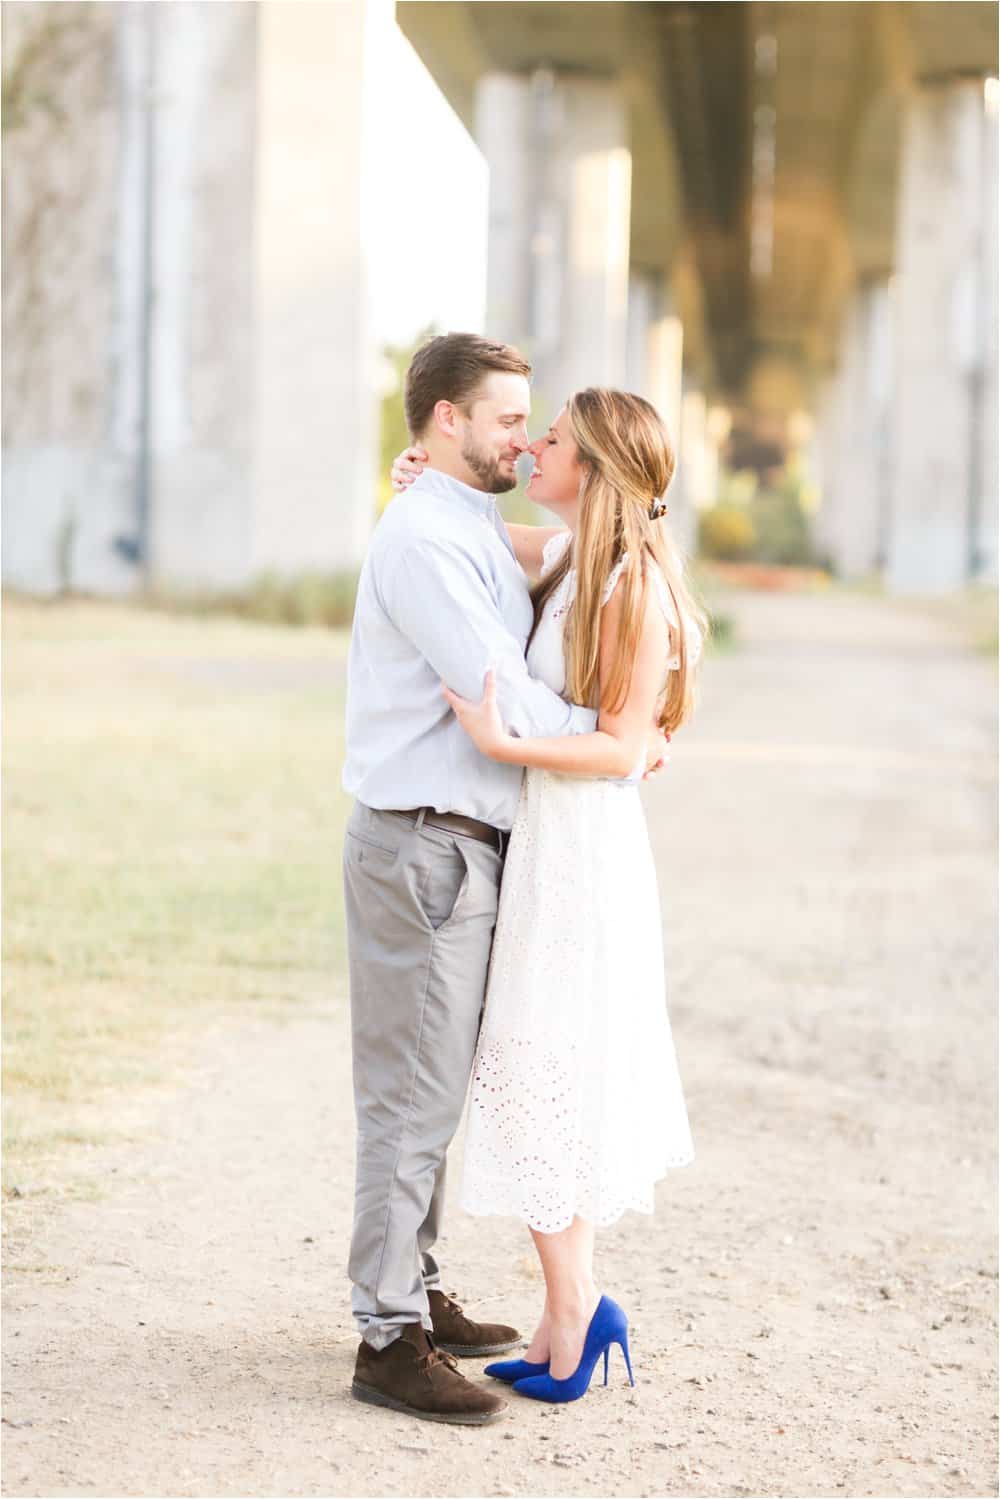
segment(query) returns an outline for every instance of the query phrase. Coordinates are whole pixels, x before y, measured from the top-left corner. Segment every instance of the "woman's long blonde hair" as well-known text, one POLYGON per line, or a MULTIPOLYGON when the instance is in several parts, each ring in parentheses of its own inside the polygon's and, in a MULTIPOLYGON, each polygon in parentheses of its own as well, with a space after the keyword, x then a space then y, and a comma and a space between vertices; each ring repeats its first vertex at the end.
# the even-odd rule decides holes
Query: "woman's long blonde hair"
POLYGON ((618 712, 626 701, 640 638, 650 561, 659 567, 672 599, 679 628, 671 628, 671 653, 678 656, 679 668, 668 673, 666 696, 660 702, 657 723, 671 733, 689 718, 693 708, 694 670, 684 620, 690 620, 705 635, 707 622, 686 581, 683 562, 661 518, 654 518, 654 502, 662 499, 674 473, 675 455, 667 428, 654 407, 640 396, 609 389, 587 388, 570 397, 565 411, 584 471, 577 528, 570 546, 553 570, 532 591, 536 628, 544 605, 570 569, 576 569, 576 591, 564 627, 567 693, 572 701, 596 707, 601 703, 618 712), (599 681, 599 640, 603 592, 613 568, 626 552, 629 560, 624 570, 624 598, 611 681, 599 681))

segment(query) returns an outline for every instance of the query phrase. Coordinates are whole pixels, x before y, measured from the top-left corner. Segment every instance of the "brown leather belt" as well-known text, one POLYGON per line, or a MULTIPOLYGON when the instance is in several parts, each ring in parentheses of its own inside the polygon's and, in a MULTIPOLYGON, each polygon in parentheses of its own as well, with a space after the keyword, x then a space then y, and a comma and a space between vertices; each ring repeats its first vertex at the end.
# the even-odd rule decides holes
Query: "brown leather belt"
POLYGON ((509 834, 488 823, 456 813, 441 813, 429 808, 401 810, 386 809, 390 815, 403 817, 421 826, 425 824, 446 831, 473 838, 479 841, 492 844, 502 854, 505 850, 509 834))

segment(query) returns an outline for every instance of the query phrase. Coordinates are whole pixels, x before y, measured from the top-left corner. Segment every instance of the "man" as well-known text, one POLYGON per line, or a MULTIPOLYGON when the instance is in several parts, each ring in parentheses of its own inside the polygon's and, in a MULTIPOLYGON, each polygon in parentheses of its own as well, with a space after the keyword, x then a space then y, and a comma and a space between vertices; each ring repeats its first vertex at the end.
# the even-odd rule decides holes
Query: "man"
POLYGON ((464 1105, 480 1026, 506 839, 514 819, 523 771, 481 757, 442 699, 441 684, 478 701, 486 669, 494 666, 501 714, 512 732, 526 736, 593 732, 597 713, 566 702, 527 672, 524 653, 532 621, 532 600, 493 497, 516 486, 516 459, 528 447, 529 365, 516 350, 471 334, 451 334, 431 339, 416 354, 407 373, 404 397, 408 428, 429 454, 425 473, 390 505, 376 528, 359 583, 349 659, 345 789, 356 797, 343 849, 357 1136, 355 1215, 349 1262, 353 1310, 362 1336, 352 1388, 355 1397, 426 1419, 483 1425, 499 1418, 507 1403, 462 1375, 453 1356, 491 1356, 517 1347, 521 1336, 510 1326, 474 1323, 440 1288, 440 1271, 432 1253, 442 1217, 447 1153, 464 1105))

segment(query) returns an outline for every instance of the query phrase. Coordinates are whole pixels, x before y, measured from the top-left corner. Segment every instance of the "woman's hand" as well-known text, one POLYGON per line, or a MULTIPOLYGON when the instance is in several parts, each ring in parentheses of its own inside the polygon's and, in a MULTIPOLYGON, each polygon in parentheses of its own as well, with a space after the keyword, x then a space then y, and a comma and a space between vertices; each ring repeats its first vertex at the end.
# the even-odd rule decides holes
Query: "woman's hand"
POLYGON ((410 485, 423 471, 429 456, 424 447, 414 446, 406 449, 394 460, 391 470, 391 482, 393 490, 400 492, 410 485))
POLYGON ((443 695, 453 710, 461 726, 482 754, 492 759, 503 760, 514 738, 505 731, 497 705, 495 669, 490 668, 485 675, 483 697, 477 705, 457 695, 446 686, 442 686, 443 695))
POLYGON ((646 753, 646 766, 643 776, 644 780, 650 778, 659 772, 669 759, 669 743, 671 738, 670 734, 664 734, 658 725, 654 725, 647 736, 646 753))

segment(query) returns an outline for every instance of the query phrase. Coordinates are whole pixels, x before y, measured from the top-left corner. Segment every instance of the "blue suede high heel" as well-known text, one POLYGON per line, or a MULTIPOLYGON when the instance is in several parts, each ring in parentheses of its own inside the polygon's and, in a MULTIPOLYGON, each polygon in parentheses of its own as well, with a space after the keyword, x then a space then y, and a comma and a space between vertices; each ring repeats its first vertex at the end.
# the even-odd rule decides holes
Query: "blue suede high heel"
POLYGON ((537 1376, 548 1373, 549 1362, 535 1363, 524 1360, 499 1361, 484 1367, 483 1374, 510 1383, 520 1379, 537 1376))
POLYGON ((566 1379, 557 1379, 548 1374, 518 1379, 513 1386, 516 1392, 531 1398, 552 1403, 562 1403, 581 1398, 588 1389, 598 1358, 604 1354, 604 1385, 608 1383, 608 1365, 610 1348, 614 1343, 621 1347, 625 1360, 631 1386, 635 1383, 628 1349, 627 1318, 622 1308, 610 1298, 602 1295, 588 1328, 580 1361, 574 1373, 566 1379))

